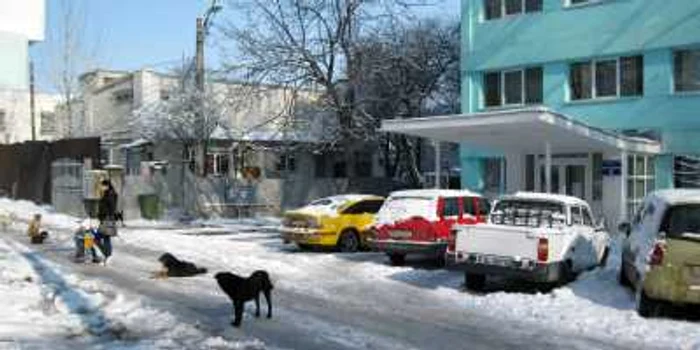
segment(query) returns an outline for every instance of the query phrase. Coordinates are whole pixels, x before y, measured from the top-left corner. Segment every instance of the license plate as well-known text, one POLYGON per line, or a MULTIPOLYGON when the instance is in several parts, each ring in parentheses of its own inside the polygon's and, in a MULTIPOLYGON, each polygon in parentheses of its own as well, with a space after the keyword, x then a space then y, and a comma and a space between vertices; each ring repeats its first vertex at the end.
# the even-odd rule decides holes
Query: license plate
POLYGON ((409 231, 401 230, 392 230, 394 231, 390 231, 390 236, 393 238, 410 238, 412 235, 413 234, 409 231))
POLYGON ((508 258, 492 256, 485 256, 483 259, 484 263, 488 265, 500 266, 504 267, 511 266, 512 264, 512 260, 508 258))

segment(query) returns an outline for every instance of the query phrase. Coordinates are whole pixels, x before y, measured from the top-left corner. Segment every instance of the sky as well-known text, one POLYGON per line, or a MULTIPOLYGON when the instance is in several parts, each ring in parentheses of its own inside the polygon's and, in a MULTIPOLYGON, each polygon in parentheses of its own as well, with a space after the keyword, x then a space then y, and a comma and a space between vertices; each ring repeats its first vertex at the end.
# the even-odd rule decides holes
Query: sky
MULTIPOLYGON (((61 21, 61 7, 64 2, 71 1, 81 12, 80 18, 84 18, 83 45, 86 49, 86 61, 92 67, 119 70, 134 70, 147 67, 158 69, 165 69, 177 65, 184 56, 189 56, 194 52, 195 40, 195 20, 207 6, 209 0, 46 0, 46 40, 33 45, 30 50, 36 66, 36 79, 40 90, 53 91, 51 75, 51 45, 55 43, 54 37, 61 21)), ((431 17, 454 17, 458 12, 460 0, 441 0, 441 5, 420 10, 423 15, 431 17)), ((209 43, 205 51, 206 61, 209 66, 215 66, 221 59, 221 50, 209 43)), ((219 17, 228 17, 235 16, 235 9, 225 7, 219 17)))

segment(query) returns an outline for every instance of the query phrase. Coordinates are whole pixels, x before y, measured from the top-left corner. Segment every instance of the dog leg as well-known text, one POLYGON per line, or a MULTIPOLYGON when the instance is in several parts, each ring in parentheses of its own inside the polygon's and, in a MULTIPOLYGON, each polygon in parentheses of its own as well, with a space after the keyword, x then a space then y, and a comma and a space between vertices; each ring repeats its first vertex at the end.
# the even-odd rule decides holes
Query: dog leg
POLYGON ((267 304, 268 308, 268 312, 267 317, 268 319, 272 317, 272 307, 271 294, 271 290, 267 289, 265 291, 264 289, 264 294, 267 304))
POLYGON ((233 322, 233 326, 239 328, 241 325, 243 313, 244 306, 244 302, 242 301, 238 301, 238 300, 234 302, 234 308, 235 318, 233 322))
POLYGON ((255 317, 260 317, 260 295, 258 292, 255 297, 255 302, 256 308, 255 317))

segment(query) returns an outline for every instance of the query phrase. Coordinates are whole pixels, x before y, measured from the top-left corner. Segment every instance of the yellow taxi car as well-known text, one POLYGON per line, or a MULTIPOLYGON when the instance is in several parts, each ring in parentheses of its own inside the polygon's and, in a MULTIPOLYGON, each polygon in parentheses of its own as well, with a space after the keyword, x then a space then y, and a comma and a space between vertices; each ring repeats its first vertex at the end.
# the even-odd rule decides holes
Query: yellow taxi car
POLYGON ((342 252, 354 252, 366 246, 367 233, 384 201, 383 197, 371 195, 350 194, 329 197, 318 199, 303 207, 288 211, 284 214, 281 231, 281 236, 285 243, 296 243, 300 249, 307 249, 313 247, 333 247, 342 252))

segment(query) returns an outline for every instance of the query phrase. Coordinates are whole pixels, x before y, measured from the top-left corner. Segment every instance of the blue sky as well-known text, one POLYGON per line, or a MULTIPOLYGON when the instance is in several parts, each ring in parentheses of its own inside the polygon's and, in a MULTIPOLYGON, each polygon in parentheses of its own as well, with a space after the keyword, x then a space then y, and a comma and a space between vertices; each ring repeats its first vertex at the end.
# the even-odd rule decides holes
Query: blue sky
MULTIPOLYGON (((209 3, 204 0, 47 0, 47 9, 46 40, 31 47, 31 53, 36 62, 37 80, 41 90, 51 90, 49 60, 49 49, 52 36, 51 31, 60 20, 60 8, 62 1, 73 1, 79 4, 86 20, 84 40, 92 66, 108 69, 138 69, 144 67, 167 68, 181 61, 183 55, 190 55, 194 50, 195 19, 209 3)), ((458 12, 460 0, 443 0, 440 6, 422 10, 427 15, 433 17, 454 17, 458 12)), ((216 65, 220 55, 217 49, 208 46, 207 55, 207 64, 216 65)), ((234 16, 233 9, 226 9, 222 16, 234 16)))

